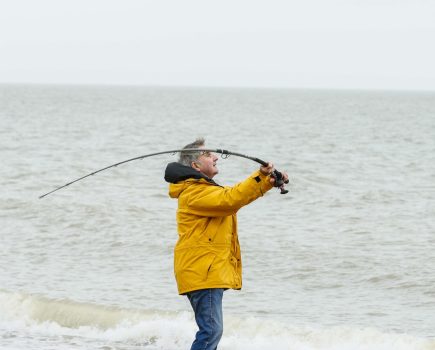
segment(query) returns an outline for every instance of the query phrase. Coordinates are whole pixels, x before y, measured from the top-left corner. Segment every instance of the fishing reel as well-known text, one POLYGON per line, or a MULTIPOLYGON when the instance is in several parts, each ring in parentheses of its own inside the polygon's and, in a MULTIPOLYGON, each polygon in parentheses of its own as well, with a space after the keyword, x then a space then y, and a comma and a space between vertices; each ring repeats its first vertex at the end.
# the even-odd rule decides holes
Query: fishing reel
POLYGON ((274 187, 276 187, 280 189, 280 194, 285 194, 289 192, 289 191, 285 189, 285 184, 289 184, 289 180, 287 178, 284 182, 283 178, 283 174, 277 170, 275 169, 271 175, 275 180, 274 187))

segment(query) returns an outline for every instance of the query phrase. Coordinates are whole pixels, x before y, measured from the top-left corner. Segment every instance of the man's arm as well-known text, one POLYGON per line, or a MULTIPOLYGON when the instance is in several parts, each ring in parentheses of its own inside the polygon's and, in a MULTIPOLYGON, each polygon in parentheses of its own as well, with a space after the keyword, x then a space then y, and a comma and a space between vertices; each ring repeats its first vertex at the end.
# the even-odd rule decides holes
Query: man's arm
POLYGON ((250 175, 248 178, 232 187, 225 187, 211 186, 207 184, 202 184, 194 187, 189 194, 186 202, 189 212, 196 215, 205 216, 226 216, 234 214, 242 207, 250 203, 261 196, 273 187, 273 181, 270 176, 259 170, 250 175))

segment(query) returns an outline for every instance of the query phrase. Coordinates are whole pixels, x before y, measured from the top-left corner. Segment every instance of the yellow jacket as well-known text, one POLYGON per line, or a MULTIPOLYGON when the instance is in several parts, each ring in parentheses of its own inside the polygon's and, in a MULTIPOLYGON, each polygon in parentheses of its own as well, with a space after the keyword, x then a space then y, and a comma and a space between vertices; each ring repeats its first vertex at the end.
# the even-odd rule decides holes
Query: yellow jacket
POLYGON ((232 187, 222 187, 195 170, 177 163, 170 163, 166 170, 165 178, 169 183, 169 196, 178 199, 177 221, 179 238, 175 247, 174 258, 174 270, 179 294, 184 294, 191 291, 209 288, 223 288, 242 289, 242 269, 240 248, 238 238, 236 213, 242 207, 250 203, 272 188, 268 176, 263 175, 259 170, 255 172, 245 180, 232 187))

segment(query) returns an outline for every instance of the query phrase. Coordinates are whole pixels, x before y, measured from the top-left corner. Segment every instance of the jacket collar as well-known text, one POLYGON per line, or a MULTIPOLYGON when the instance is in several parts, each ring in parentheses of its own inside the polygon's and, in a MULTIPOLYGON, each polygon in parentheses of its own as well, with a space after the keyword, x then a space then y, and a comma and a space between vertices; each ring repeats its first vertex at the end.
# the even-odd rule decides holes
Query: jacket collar
POLYGON ((167 182, 176 184, 175 183, 186 180, 191 178, 196 179, 205 179, 206 181, 216 185, 215 181, 198 171, 190 167, 177 162, 172 162, 167 165, 164 178, 167 182))

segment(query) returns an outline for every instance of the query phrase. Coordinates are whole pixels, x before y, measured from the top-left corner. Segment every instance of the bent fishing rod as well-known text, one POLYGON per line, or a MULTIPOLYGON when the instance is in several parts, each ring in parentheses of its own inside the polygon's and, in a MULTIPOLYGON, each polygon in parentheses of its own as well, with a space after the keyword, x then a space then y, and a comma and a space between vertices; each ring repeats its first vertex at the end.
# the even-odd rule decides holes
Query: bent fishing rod
MULTIPOLYGON (((191 153, 196 152, 198 153, 203 152, 208 152, 219 153, 223 159, 227 159, 230 155, 244 158, 249 159, 267 167, 268 163, 258 158, 249 156, 242 154, 222 149, 209 149, 189 148, 187 149, 181 149, 152 153, 132 158, 113 164, 90 173, 86 175, 76 179, 40 196, 39 195, 39 200, 59 190, 69 186, 72 184, 106 170, 132 161, 139 160, 150 157, 165 154, 175 154, 181 152, 191 153)), ((289 192, 283 187, 289 183, 289 179, 284 181, 282 173, 275 169, 271 175, 275 180, 274 187, 280 188, 280 194, 285 194, 289 192)))

